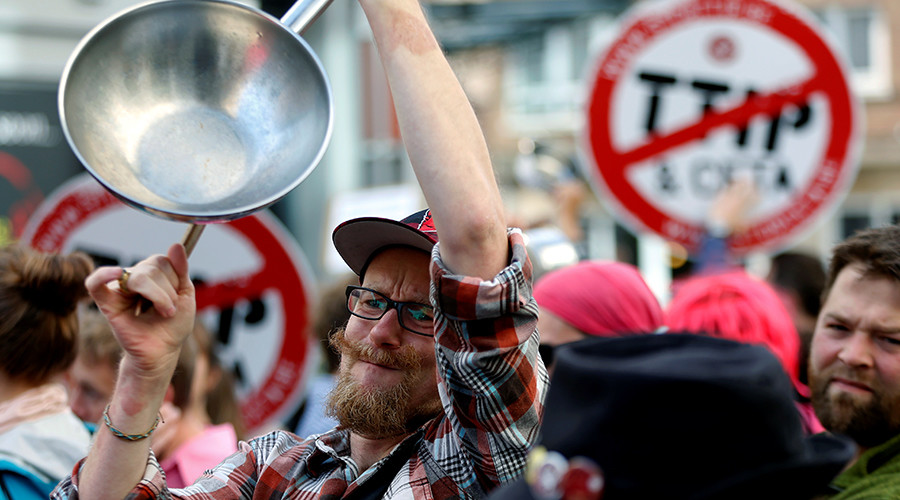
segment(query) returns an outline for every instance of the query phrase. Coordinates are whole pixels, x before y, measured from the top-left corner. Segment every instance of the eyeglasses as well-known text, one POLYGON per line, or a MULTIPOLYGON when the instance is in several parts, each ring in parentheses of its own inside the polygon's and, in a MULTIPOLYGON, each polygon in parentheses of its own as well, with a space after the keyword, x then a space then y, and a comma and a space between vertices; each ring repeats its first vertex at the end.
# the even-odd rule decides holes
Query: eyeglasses
POLYGON ((353 315, 360 318, 370 320, 377 320, 381 318, 392 308, 396 308, 398 312, 398 321, 401 327, 415 334, 428 337, 434 337, 434 309, 429 305, 413 302, 403 302, 395 301, 383 294, 374 290, 363 287, 350 285, 346 289, 348 311, 353 315))

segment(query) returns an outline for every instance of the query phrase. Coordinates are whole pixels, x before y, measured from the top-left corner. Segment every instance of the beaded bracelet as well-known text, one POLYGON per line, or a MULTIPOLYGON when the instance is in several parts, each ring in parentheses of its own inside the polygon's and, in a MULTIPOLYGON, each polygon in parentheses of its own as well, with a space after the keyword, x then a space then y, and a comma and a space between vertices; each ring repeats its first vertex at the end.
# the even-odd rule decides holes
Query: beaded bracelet
POLYGON ((108 404, 104 410, 103 416, 106 427, 118 438, 130 441, 136 441, 144 439, 150 436, 156 429, 161 422, 164 423, 161 414, 159 414, 151 428, 146 432, 142 434, 125 434, 115 427, 113 426, 109 417, 108 412, 110 405, 108 404))

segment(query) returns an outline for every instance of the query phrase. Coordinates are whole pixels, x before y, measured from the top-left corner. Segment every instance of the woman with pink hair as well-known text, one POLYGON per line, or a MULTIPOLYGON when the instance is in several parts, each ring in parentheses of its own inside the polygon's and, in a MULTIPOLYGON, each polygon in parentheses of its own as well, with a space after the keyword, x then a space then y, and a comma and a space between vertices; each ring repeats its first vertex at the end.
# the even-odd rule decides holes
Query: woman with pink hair
POLYGON ((538 330, 541 336, 540 352, 547 367, 552 366, 554 347, 591 336, 609 337, 653 333, 663 327, 664 315, 657 299, 651 291, 635 266, 613 261, 582 261, 576 264, 552 271, 541 277, 535 284, 534 296, 541 310, 538 322, 538 330))
POLYGON ((767 347, 779 360, 792 381, 798 397, 797 405, 807 432, 814 433, 824 430, 816 418, 808 401, 809 388, 799 381, 799 361, 800 339, 789 312, 773 288, 767 283, 740 270, 720 274, 700 275, 687 279, 678 289, 667 309, 667 325, 671 331, 704 334, 767 347))

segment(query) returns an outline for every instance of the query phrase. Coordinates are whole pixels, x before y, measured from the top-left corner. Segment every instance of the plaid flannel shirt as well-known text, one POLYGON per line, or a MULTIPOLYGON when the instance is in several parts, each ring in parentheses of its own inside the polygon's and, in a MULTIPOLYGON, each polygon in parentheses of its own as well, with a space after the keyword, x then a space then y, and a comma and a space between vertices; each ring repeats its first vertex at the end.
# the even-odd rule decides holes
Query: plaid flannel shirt
MULTIPOLYGON (((494 488, 515 479, 524 472, 528 449, 536 440, 549 378, 537 354, 538 336, 536 329, 537 306, 531 295, 531 267, 520 230, 510 230, 511 263, 490 282, 451 274, 442 263, 438 244, 433 251, 431 296, 436 308, 436 355, 441 376, 438 388, 445 413, 429 422, 411 438, 418 440, 411 456, 394 477, 383 499, 418 499, 483 498, 494 488)), ((338 429, 302 440, 292 434, 280 430, 239 445, 239 451, 213 469, 205 472, 192 486, 181 490, 167 490, 161 469, 151 452, 143 480, 132 491, 128 499, 294 499, 343 498, 364 482, 389 459, 385 457, 361 474, 350 457, 349 431, 338 429)), ((50 497, 55 500, 77 499, 77 476, 64 479, 50 497)))

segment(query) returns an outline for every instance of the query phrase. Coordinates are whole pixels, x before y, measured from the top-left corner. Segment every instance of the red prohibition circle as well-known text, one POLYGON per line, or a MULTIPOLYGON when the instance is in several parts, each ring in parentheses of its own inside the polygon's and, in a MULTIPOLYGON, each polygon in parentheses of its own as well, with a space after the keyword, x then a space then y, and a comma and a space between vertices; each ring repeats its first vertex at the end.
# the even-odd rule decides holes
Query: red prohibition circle
MULTIPOLYGON (((227 281, 209 282, 196 285, 197 312, 209 309, 220 310, 234 305, 241 300, 252 300, 271 292, 277 293, 284 308, 284 322, 281 340, 274 366, 269 367, 264 381, 242 397, 239 403, 246 428, 253 430, 294 409, 286 405, 300 386, 310 356, 307 332, 309 295, 282 229, 261 212, 228 222, 227 229, 238 233, 263 256, 264 265, 254 273, 229 277, 227 281)), ((87 184, 76 179, 61 187, 57 194, 35 214, 35 223, 23 239, 36 249, 51 252, 63 251, 77 228, 110 208, 121 206, 122 202, 97 183, 87 184)))
POLYGON ((828 101, 831 120, 830 134, 823 154, 807 184, 797 191, 788 208, 765 218, 730 239, 731 248, 736 253, 778 245, 799 229, 804 227, 838 195, 844 183, 846 169, 851 167, 858 117, 845 72, 830 48, 813 27, 795 14, 764 0, 745 0, 734 5, 727 2, 703 0, 676 2, 674 10, 664 13, 657 7, 650 15, 632 18, 601 59, 589 97, 586 134, 590 174, 612 200, 614 207, 628 222, 688 247, 695 247, 705 233, 703 227, 658 209, 640 194, 626 178, 629 168, 641 162, 663 155, 674 148, 701 139, 716 128, 748 123, 753 116, 777 114, 785 105, 802 105, 812 94, 823 94, 828 101), (669 133, 663 133, 629 150, 618 150, 612 142, 612 108, 614 93, 623 76, 629 75, 634 56, 668 30, 705 18, 714 21, 737 16, 742 20, 760 24, 797 44, 813 64, 813 74, 807 79, 767 93, 761 93, 730 109, 713 110, 694 123, 669 133))

